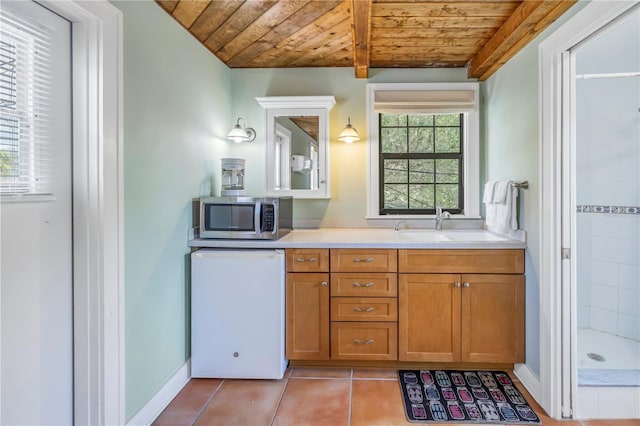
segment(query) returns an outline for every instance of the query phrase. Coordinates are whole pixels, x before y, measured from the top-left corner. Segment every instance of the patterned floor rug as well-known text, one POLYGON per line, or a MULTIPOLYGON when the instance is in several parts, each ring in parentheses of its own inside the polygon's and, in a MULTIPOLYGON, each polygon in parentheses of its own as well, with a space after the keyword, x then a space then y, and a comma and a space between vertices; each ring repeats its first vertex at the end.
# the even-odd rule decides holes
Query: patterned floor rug
POLYGON ((406 414, 409 422, 492 424, 541 424, 540 420, 513 383, 506 372, 502 371, 418 370, 399 370, 399 377, 406 414))

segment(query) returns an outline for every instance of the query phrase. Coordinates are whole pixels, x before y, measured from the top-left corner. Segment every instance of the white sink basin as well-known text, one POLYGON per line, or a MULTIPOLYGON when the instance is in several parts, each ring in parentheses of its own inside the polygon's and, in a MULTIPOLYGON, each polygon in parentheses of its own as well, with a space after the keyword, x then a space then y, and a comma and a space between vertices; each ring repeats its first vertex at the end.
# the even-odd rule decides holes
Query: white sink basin
POLYGON ((508 241, 510 238, 482 230, 478 230, 476 231, 445 231, 445 234, 449 241, 462 242, 491 242, 508 241))
POLYGON ((399 231, 400 235, 404 238, 406 238, 412 241, 423 242, 439 242, 452 241, 442 231, 426 230, 405 230, 403 231, 399 231))
POLYGON ((402 237, 412 241, 419 242, 493 242, 508 241, 509 238, 483 230, 460 231, 452 230, 439 231, 431 230, 403 230, 399 232, 402 237))

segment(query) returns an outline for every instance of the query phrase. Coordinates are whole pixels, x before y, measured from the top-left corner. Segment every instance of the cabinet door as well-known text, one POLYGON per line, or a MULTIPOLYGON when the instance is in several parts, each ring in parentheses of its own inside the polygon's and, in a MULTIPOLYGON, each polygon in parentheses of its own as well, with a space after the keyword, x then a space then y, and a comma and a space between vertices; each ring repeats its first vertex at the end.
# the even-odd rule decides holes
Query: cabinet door
POLYGON ((524 277, 520 275, 476 275, 471 274, 462 276, 462 362, 517 363, 524 362, 524 277))
POLYGON ((382 297, 397 297, 397 273, 335 273, 331 272, 331 296, 382 297))
POLYGON ((405 361, 451 362, 460 360, 460 287, 460 276, 451 274, 399 274, 399 347, 398 360, 405 361))
POLYGON ((397 321, 397 298, 367 298, 345 297, 333 297, 331 300, 331 321, 397 321))
POLYGON ((332 359, 341 360, 397 360, 397 326, 395 322, 333 322, 331 325, 331 345, 332 359))
POLYGON ((330 259, 331 269, 332 272, 397 272, 397 250, 393 249, 331 249, 330 259))
POLYGON ((286 270, 289 272, 329 272, 329 249, 286 249, 286 270))
POLYGON ((329 360, 329 274, 299 273, 288 273, 286 280, 286 357, 291 360, 329 360))

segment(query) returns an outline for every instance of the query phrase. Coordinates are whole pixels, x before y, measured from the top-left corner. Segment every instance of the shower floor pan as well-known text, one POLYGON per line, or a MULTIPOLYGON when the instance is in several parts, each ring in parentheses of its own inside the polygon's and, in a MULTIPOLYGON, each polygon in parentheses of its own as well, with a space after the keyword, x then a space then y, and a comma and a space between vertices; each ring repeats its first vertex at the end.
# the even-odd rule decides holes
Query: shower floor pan
POLYGON ((578 329, 578 386, 640 386, 640 342, 590 329, 578 329))

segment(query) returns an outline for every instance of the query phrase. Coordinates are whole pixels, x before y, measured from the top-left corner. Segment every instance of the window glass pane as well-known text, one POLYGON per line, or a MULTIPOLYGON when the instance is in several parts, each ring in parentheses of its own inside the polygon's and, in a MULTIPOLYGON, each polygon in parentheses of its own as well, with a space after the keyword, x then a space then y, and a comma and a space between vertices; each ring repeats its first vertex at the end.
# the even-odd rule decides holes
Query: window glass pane
POLYGON ((434 160, 426 160, 410 160, 409 163, 410 170, 409 171, 409 182, 414 183, 434 183, 434 160))
POLYGON ((433 126, 434 120, 434 115, 411 115, 409 116, 408 117, 408 122, 409 126, 433 126))
POLYGON ((442 159, 440 160, 436 160, 436 181, 439 183, 453 183, 457 184, 459 180, 459 169, 458 167, 459 163, 457 159, 442 159))
POLYGON ((406 209, 408 206, 408 189, 407 185, 401 184, 384 184, 384 209, 406 209))
POLYGON ((460 126, 460 114, 439 114, 435 116, 435 122, 436 126, 460 126))
POLYGON ((434 152, 434 129, 431 127, 424 127, 420 128, 409 128, 409 152, 414 153, 429 153, 434 152))
POLYGON ((384 160, 384 179, 383 177, 385 183, 407 183, 408 179, 408 160, 384 160))
POLYGON ((448 184, 444 185, 437 185, 436 204, 444 209, 451 208, 458 208, 458 185, 452 185, 448 184))
POLYGON ((402 153, 407 152, 407 128, 381 128, 381 147, 383 153, 402 153))
POLYGON ((407 116, 403 114, 381 114, 381 126, 385 127, 394 126, 406 126, 407 120, 407 116))
POLYGON ((409 207, 413 209, 426 209, 435 208, 433 201, 434 199, 434 185, 412 184, 409 187, 409 207))
POLYGON ((18 128, 19 130, 18 120, 14 118, 4 117, 0 117, 0 177, 6 177, 19 178, 19 149, 18 128))
POLYGON ((435 146, 436 152, 443 153, 456 153, 460 152, 460 128, 437 127, 435 130, 435 146))
POLYGON ((462 190, 462 113, 448 114, 380 114, 380 148, 382 185, 380 196, 380 208, 391 214, 395 210, 403 210, 403 214, 411 214, 411 210, 419 210, 420 214, 432 214, 437 204, 446 209, 461 211, 462 207, 459 203, 459 196, 462 190))

